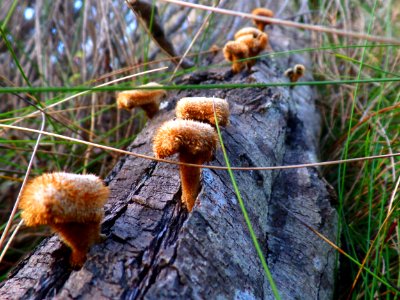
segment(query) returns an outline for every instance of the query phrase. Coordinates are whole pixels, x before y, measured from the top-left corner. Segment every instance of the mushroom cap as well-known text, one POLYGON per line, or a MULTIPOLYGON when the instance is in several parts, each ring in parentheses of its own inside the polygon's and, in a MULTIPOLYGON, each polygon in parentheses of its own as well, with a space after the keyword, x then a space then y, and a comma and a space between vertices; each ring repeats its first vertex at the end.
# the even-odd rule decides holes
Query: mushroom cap
POLYGON ((285 76, 290 77, 294 75, 294 71, 293 68, 288 68, 284 73, 285 76))
MULTIPOLYGON (((273 16, 274 18, 274 12, 271 10, 264 8, 257 8, 252 11, 253 16, 254 15, 268 17, 272 18, 273 16)), ((270 22, 262 21, 253 19, 253 23, 256 25, 260 23, 260 24, 264 24, 266 25, 270 24, 270 22)))
POLYGON ((228 102, 224 99, 219 98, 199 97, 187 97, 179 100, 176 106, 176 116, 181 119, 189 119, 208 123, 215 126, 214 107, 218 122, 218 126, 226 126, 229 122, 229 106, 228 102))
POLYGON ((254 36, 250 34, 244 35, 242 35, 236 39, 236 43, 237 42, 244 44, 248 47, 249 51, 249 56, 255 56, 259 54, 260 52, 266 48, 268 41, 268 36, 266 33, 260 32, 260 34, 256 37, 252 37, 254 36))
POLYGON ((267 45, 268 41, 268 36, 267 34, 262 32, 257 38, 255 38, 251 35, 250 34, 241 36, 235 41, 246 45, 249 50, 249 56, 255 56, 259 54, 262 50, 264 50, 267 45))
POLYGON ((234 40, 236 40, 242 36, 248 35, 252 35, 253 38, 257 38, 259 35, 263 33, 263 32, 256 28, 252 27, 244 27, 236 32, 234 36, 234 40))
POLYGON ((22 193, 19 208, 22 209, 21 217, 28 226, 49 225, 60 223, 79 222, 77 223, 94 222, 99 222, 104 216, 103 207, 107 200, 109 195, 109 189, 103 183, 101 179, 94 175, 83 175, 60 172, 54 173, 46 173, 33 179, 27 184, 22 193))
POLYGON ((177 119, 163 123, 154 137, 153 144, 153 151, 156 157, 163 158, 170 156, 176 153, 183 153, 186 157, 191 155, 198 161, 202 162, 211 161, 212 155, 216 148, 218 140, 218 135, 211 125, 191 120, 185 120, 177 119))
MULTIPOLYGON (((135 107, 144 105, 152 103, 159 104, 161 98, 166 95, 166 91, 162 89, 154 89, 150 90, 133 90, 123 91, 117 94, 117 102, 118 108, 123 109, 129 110, 135 107)), ((163 86, 155 82, 151 82, 143 85, 137 87, 161 87, 163 86)))
POLYGON ((252 12, 252 14, 262 16, 268 17, 272 17, 274 16, 274 12, 272 10, 265 8, 255 8, 252 12))
POLYGON ((224 56, 226 60, 231 62, 235 61, 239 59, 244 59, 248 57, 249 51, 248 47, 244 44, 236 41, 228 41, 224 47, 223 50, 224 56))
POLYGON ((305 69, 304 65, 300 64, 296 64, 293 69, 296 74, 302 76, 304 74, 305 70, 305 69))

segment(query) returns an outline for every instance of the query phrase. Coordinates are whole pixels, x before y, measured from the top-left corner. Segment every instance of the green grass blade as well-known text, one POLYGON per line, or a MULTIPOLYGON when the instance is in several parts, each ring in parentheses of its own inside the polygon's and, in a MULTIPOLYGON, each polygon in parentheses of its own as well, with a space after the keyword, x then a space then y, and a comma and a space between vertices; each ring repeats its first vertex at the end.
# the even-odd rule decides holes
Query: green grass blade
POLYGON ((0 33, 6 45, 6 46, 10 53, 22 76, 29 87, 32 87, 30 82, 25 73, 21 65, 20 64, 19 60, 16 55, 16 54, 13 49, 2 27, 0 27, 0 33))
MULTIPOLYGON (((334 85, 353 84, 384 83, 389 82, 400 82, 400 77, 391 77, 389 78, 376 78, 348 80, 328 81, 292 82, 278 82, 264 83, 242 84, 211 84, 197 85, 193 84, 187 85, 171 85, 163 86, 163 89, 168 90, 190 90, 217 89, 255 88, 276 87, 312 86, 334 85)), ((9 93, 31 93, 54 92, 68 93, 71 92, 99 92, 129 90, 147 90, 158 89, 155 87, 143 87, 121 86, 97 87, 84 86, 70 87, 56 87, 4 87, 0 88, 0 94, 9 93)))
POLYGON ((15 10, 17 6, 18 2, 18 0, 14 0, 14 1, 7 14, 3 22, 2 23, 1 28, 3 31, 5 30, 7 25, 15 10))
POLYGON ((266 275, 271 287, 272 291, 274 295, 275 299, 281 299, 280 295, 271 273, 266 262, 264 255, 259 244, 246 209, 234 176, 233 172, 232 172, 228 156, 225 149, 221 133, 218 124, 218 122, 215 110, 214 111, 214 116, 216 124, 216 127, 218 134, 224 158, 232 184, 238 200, 241 209, 252 240, 266 275))

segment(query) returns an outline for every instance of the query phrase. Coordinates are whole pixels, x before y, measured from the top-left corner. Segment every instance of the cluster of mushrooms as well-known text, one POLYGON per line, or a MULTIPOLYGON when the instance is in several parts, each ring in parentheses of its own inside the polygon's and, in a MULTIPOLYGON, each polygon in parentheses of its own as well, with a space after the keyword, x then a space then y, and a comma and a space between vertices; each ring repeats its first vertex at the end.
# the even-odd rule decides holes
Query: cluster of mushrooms
MULTIPOLYGON (((214 109, 219 126, 226 126, 229 121, 229 107, 228 103, 225 99, 201 97, 187 97, 179 100, 176 106, 176 118, 166 122, 159 128, 154 137, 153 146, 153 152, 157 158, 165 158, 179 152, 179 161, 182 163, 196 164, 201 165, 211 160, 218 143, 218 136, 215 129, 216 122, 214 115, 214 109)), ((189 212, 191 212, 200 189, 200 168, 186 165, 180 165, 180 172, 182 191, 182 201, 186 206, 189 212)))
MULTIPOLYGON (((261 21, 253 19, 253 23, 258 28, 250 27, 246 27, 241 29, 235 33, 233 41, 228 41, 223 48, 223 53, 226 60, 232 63, 232 73, 238 73, 247 67, 248 72, 256 62, 255 57, 268 46, 268 34, 264 32, 265 27, 270 24, 269 22, 261 21)), ((305 68, 302 64, 297 64, 292 68, 287 69, 284 74, 292 82, 297 82, 304 74, 305 68)), ((274 15, 273 11, 265 8, 257 8, 252 11, 252 15, 272 18, 274 15)))
MULTIPOLYGON (((219 126, 226 126, 229 121, 229 107, 228 103, 225 99, 201 97, 187 97, 179 100, 176 106, 176 118, 166 122, 159 128, 154 137, 153 144, 153 151, 155 156, 162 159, 173 155, 179 153, 180 168, 180 172, 182 191, 182 201, 186 206, 189 212, 191 212, 200 189, 200 168, 184 164, 194 164, 201 165, 211 160, 218 143, 218 137, 215 129, 216 121, 214 115, 214 109, 219 126)), ((148 117, 152 118, 159 108, 160 101, 166 93, 159 84, 152 82, 139 87, 158 87, 161 89, 151 89, 127 91, 120 92, 117 96, 117 104, 119 108, 130 110, 135 107, 141 107, 146 113, 148 117)))
MULTIPOLYGON (((70 265, 74 268, 79 268, 84 264, 88 250, 94 244, 102 240, 100 232, 100 226, 104 216, 103 207, 109 197, 109 188, 105 186, 102 180, 94 175, 82 175, 60 172, 44 174, 35 178, 27 184, 22 193, 19 207, 22 211, 21 216, 27 226, 49 225, 71 249, 70 265)), ((187 164, 201 165, 211 160, 218 143, 218 137, 215 127, 217 118, 218 126, 226 126, 229 122, 229 106, 226 99, 201 97, 187 97, 179 100, 176 106, 176 118, 162 124, 155 134, 153 141, 153 153, 158 158, 165 158, 175 154, 179 155, 182 192, 182 201, 190 213, 201 188, 200 180, 201 168, 187 164)), ((224 55, 227 60, 232 62, 232 71, 236 74, 246 67, 250 70, 255 63, 255 59, 249 59, 259 54, 268 45, 268 35, 262 31, 268 23, 255 21, 257 28, 247 27, 240 30, 235 34, 235 40, 227 42, 223 50, 224 55)), ((146 113, 149 118, 153 118, 159 109, 161 99, 167 94, 160 84, 153 82, 140 86, 145 89, 119 92, 117 96, 117 106, 121 109, 131 110, 136 107, 141 107, 146 113)), ((305 67, 298 64, 284 73, 293 82, 297 81, 304 73, 305 67)), ((267 9, 260 8, 253 10, 253 14, 269 17, 273 17, 273 12, 267 9)))
MULTIPOLYGON (((64 243, 71 248, 70 265, 77 270, 85 263, 87 253, 92 245, 101 241, 103 237, 100 233, 100 226, 104 216, 103 207, 109 197, 109 190, 100 178, 94 175, 84 175, 59 172, 46 173, 33 179, 27 184, 22 193, 19 207, 22 211, 21 216, 27 226, 47 225, 57 232, 64 243)), ((179 100, 176 107, 176 119, 163 123, 154 136, 153 149, 156 157, 165 158, 179 152, 179 162, 200 165, 211 160, 218 143, 218 138, 215 128, 214 109, 220 126, 226 126, 229 121, 229 105, 225 99, 200 97, 188 97, 179 100)), ((153 89, 126 91, 120 92, 117 96, 117 104, 119 108, 130 110, 136 107, 141 107, 150 119, 158 112, 161 99, 167 94, 160 84, 152 82, 140 87, 149 87, 153 89)), ((200 180, 201 168, 182 164, 180 168, 182 191, 182 201, 191 212, 200 189, 200 180)))
MULTIPOLYGON (((241 71, 246 67, 250 71, 255 62, 254 56, 256 56, 268 46, 268 35, 262 30, 270 23, 254 20, 254 23, 258 28, 250 27, 246 27, 239 30, 234 36, 234 41, 228 41, 223 49, 223 53, 226 60, 232 63, 232 72, 237 73, 241 71)), ((258 8, 252 11, 253 15, 268 17, 273 17, 274 15, 271 10, 263 8, 258 8)))

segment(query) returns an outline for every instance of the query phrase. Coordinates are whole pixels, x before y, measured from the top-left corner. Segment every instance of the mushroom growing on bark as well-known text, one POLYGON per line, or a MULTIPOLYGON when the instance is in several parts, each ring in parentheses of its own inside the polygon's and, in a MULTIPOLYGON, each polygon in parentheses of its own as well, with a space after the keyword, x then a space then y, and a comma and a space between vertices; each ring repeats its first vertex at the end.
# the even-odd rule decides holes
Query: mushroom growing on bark
POLYGON ((61 172, 55 173, 47 173, 37 177, 30 181, 23 190, 19 206, 22 211, 21 216, 27 226, 47 225, 57 232, 64 243, 70 247, 72 251, 70 259, 71 266, 75 268, 80 268, 86 260, 86 255, 90 247, 94 244, 102 240, 100 233, 100 225, 104 215, 103 207, 107 200, 109 195, 109 189, 103 183, 101 179, 94 175, 80 175, 61 172))
POLYGON ((285 71, 284 75, 288 77, 291 82, 296 82, 303 76, 305 71, 305 67, 301 64, 297 64, 292 68, 290 68, 285 71))
POLYGON ((135 107, 139 106, 144 110, 149 118, 152 118, 158 111, 161 98, 166 95, 166 91, 162 89, 162 85, 154 82, 151 82, 144 85, 138 87, 160 87, 160 89, 156 89, 134 90, 123 91, 117 94, 117 102, 118 108, 123 109, 130 110, 135 107))
MULTIPOLYGON (((243 44, 247 46, 249 51, 248 56, 249 58, 257 56, 259 53, 265 49, 268 43, 268 35, 265 33, 261 32, 258 36, 254 37, 251 35, 243 35, 237 38, 236 41, 243 44)), ((256 59, 246 60, 247 65, 249 69, 256 63, 256 59)))
MULTIPOLYGON (((250 27, 244 27, 235 33, 234 37, 236 42, 246 46, 248 50, 248 58, 256 56, 267 47, 268 43, 268 35, 261 31, 256 28, 250 27)), ((250 60, 246 60, 245 62, 249 70, 256 62, 255 58, 250 60)))
MULTIPOLYGON (((274 17, 274 15, 273 11, 265 8, 257 8, 252 11, 252 13, 253 15, 266 17, 270 17, 270 18, 274 17)), ((253 19, 253 23, 256 25, 259 30, 263 31, 266 25, 272 24, 270 22, 257 20, 253 19)))
POLYGON ((241 71, 245 66, 246 62, 242 61, 242 60, 247 58, 249 54, 249 50, 247 46, 246 45, 239 42, 233 41, 228 41, 223 49, 223 53, 225 58, 227 61, 232 62, 232 71, 233 73, 237 73, 241 71))
POLYGON ((176 116, 180 119, 187 119, 194 120, 207 123, 215 127, 214 107, 217 118, 219 126, 226 126, 229 122, 229 106, 228 102, 224 99, 219 98, 199 97, 186 97, 179 100, 176 106, 176 116))
POLYGON ((241 37, 244 36, 250 35, 254 38, 256 38, 263 32, 256 28, 252 27, 244 27, 237 31, 234 36, 234 40, 236 40, 241 37))
MULTIPOLYGON (((183 120, 178 119, 165 122, 158 130, 154 138, 153 145, 153 152, 157 158, 165 158, 179 152, 179 161, 183 163, 202 164, 211 160, 214 152, 217 146, 218 137, 216 132, 211 125, 191 120, 183 120)), ((182 189, 182 201, 186 206, 189 212, 192 211, 196 198, 200 190, 200 177, 201 169, 198 167, 180 165, 180 173, 182 189)))

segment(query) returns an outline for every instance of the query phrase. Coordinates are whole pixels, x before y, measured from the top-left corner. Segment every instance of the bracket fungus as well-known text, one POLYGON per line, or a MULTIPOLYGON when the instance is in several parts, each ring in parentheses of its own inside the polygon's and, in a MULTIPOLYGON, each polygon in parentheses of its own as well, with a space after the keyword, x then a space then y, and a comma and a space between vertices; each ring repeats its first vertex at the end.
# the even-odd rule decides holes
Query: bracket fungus
POLYGON ((239 72, 245 67, 246 63, 246 62, 241 60, 248 58, 249 52, 248 47, 244 44, 234 41, 228 41, 225 46, 224 45, 223 52, 224 56, 227 61, 232 62, 232 70, 235 74, 239 72))
MULTIPOLYGON (((191 120, 182 120, 178 119, 165 122, 158 130, 153 141, 153 152, 157 158, 165 158, 179 152, 179 161, 184 163, 201 164, 212 160, 213 154, 217 146, 218 138, 217 133, 211 125, 191 120)), ((180 165, 180 173, 182 189, 182 202, 184 202, 189 212, 192 211, 196 198, 200 190, 200 177, 201 169, 198 167, 180 165)))
MULTIPOLYGON (((257 8, 252 11, 252 14, 258 16, 267 17, 271 18, 274 17, 274 12, 271 10, 264 8, 257 8)), ((259 30, 263 31, 266 25, 270 25, 271 23, 269 22, 257 20, 253 19, 253 23, 256 25, 259 30)))
POLYGON ((303 76, 305 72, 305 68, 304 65, 300 64, 296 64, 293 68, 290 68, 285 71, 284 75, 288 77, 291 82, 296 82, 303 76))
POLYGON ((219 98, 197 97, 187 97, 179 100, 176 106, 176 116, 180 119, 187 119, 194 120, 207 123, 215 127, 214 107, 217 118, 219 126, 226 126, 229 122, 229 106, 228 102, 224 99, 219 98))
POLYGON ((23 190, 19 206, 22 211, 21 216, 27 226, 33 226, 46 225, 51 227, 54 231, 58 233, 62 241, 72 249, 70 260, 71 267, 80 268, 86 260, 86 255, 89 249, 92 245, 101 241, 102 237, 100 234, 100 225, 104 215, 103 207, 107 200, 109 195, 109 189, 103 183, 101 179, 94 175, 82 175, 59 172, 54 173, 47 173, 37 177, 30 181, 23 190))
MULTIPOLYGON (((119 109, 123 109, 130 110, 135 107, 141 107, 146 113, 149 118, 152 118, 158 111, 161 98, 167 94, 165 90, 161 89, 148 89, 144 90, 135 90, 123 91, 117 94, 117 104, 119 109)), ((154 82, 151 82, 144 85, 138 87, 158 87, 162 88, 162 85, 154 82)))

